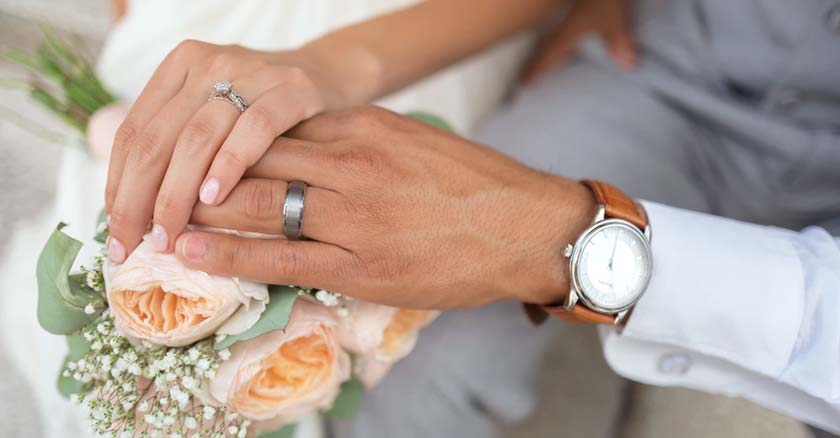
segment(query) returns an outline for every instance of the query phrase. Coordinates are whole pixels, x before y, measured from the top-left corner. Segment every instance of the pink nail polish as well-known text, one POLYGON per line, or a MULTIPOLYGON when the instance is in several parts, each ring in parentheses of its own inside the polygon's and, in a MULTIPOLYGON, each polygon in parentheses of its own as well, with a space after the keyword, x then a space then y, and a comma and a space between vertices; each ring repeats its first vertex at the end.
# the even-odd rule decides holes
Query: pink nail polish
POLYGON ((126 257, 126 253, 125 248, 121 242, 114 237, 110 237, 108 243, 108 255, 110 260, 115 263, 122 263, 126 257))
POLYGON ((212 177, 205 182, 200 191, 199 197, 202 203, 209 205, 213 205, 215 203, 219 193, 219 182, 217 178, 212 177))
POLYGON ((197 237, 187 237, 183 244, 181 248, 183 256, 189 259, 194 260, 200 260, 204 255, 206 251, 206 245, 204 239, 197 237))
POLYGON ((154 250, 160 252, 165 252, 168 248, 168 234, 164 227, 158 224, 154 224, 152 228, 151 233, 144 238, 149 242, 154 250))

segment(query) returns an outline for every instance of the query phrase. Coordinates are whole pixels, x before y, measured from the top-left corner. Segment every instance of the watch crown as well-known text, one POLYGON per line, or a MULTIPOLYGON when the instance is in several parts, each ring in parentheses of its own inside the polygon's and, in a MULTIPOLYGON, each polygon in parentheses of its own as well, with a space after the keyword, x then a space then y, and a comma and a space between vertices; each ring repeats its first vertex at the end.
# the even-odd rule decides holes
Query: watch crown
POLYGON ((567 258, 571 257, 572 253, 574 248, 572 244, 567 244, 564 251, 564 256, 567 258))

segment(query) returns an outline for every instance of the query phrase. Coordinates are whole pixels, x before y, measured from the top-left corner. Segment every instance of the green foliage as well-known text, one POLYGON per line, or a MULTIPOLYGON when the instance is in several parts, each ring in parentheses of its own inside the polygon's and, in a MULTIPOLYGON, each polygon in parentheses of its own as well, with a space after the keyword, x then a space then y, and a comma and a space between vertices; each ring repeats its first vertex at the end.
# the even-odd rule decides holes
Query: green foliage
POLYGON ((357 379, 352 379, 342 384, 340 393, 334 403, 332 408, 327 414, 333 417, 340 418, 350 418, 354 416, 358 410, 362 397, 365 391, 364 386, 357 379))
POLYGON ((66 123, 84 133, 89 117, 100 108, 116 101, 115 97, 106 90, 95 74, 91 65, 68 44, 60 39, 48 27, 42 27, 44 42, 32 54, 10 48, 2 53, 2 57, 25 68, 36 76, 29 80, 30 96, 66 123))
POLYGON ((94 238, 95 241, 104 245, 105 244, 109 234, 109 230, 106 221, 106 213, 104 207, 100 212, 97 218, 97 229, 94 238))
POLYGON ((66 368, 68 363, 77 361, 83 357, 90 349, 90 345, 81 334, 74 334, 66 337, 69 353, 65 358, 59 371, 59 375, 57 385, 60 394, 68 398, 74 394, 83 394, 89 391, 90 387, 75 379, 71 376, 64 376, 63 373, 66 368))
POLYGON ((413 118, 420 121, 444 130, 452 132, 453 130, 451 126, 444 119, 440 117, 426 112, 420 111, 412 111, 405 114, 408 117, 413 118))
POLYGON ((299 289, 288 286, 284 286, 270 285, 269 290, 270 298, 265 310, 258 321, 249 329, 244 332, 237 335, 229 335, 220 341, 216 342, 215 347, 218 351, 232 345, 236 342, 252 339, 263 334, 276 330, 281 330, 285 328, 289 321, 290 316, 294 303, 298 296, 299 289))
POLYGON ((67 335, 78 332, 84 325, 97 318, 99 311, 89 314, 84 310, 89 304, 101 306, 101 295, 85 285, 83 276, 68 274, 83 243, 60 231, 66 224, 60 223, 50 237, 40 255, 37 263, 38 301, 37 317, 40 325, 50 333, 67 335))

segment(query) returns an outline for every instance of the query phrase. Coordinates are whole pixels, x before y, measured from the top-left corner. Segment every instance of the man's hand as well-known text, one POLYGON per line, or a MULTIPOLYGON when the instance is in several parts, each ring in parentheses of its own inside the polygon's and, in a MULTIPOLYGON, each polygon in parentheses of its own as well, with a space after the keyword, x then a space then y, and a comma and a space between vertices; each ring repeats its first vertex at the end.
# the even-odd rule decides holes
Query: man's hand
POLYGON ((565 19, 538 45, 534 54, 522 72, 522 82, 529 83, 536 81, 546 73, 572 56, 577 46, 584 37, 593 33, 600 35, 614 61, 623 68, 632 69, 637 65, 637 55, 631 28, 630 0, 575 0, 565 19))
POLYGON ((519 300, 545 303, 561 299, 568 290, 568 272, 562 249, 582 232, 595 214, 595 200, 587 188, 577 182, 532 170, 498 152, 414 120, 374 107, 318 115, 276 140, 265 156, 246 173, 246 177, 219 206, 197 205, 192 217, 192 223, 264 233, 279 233, 282 229, 282 211, 287 181, 301 180, 308 183, 302 233, 311 240, 254 239, 203 232, 187 232, 177 240, 177 255, 188 266, 213 273, 250 278, 266 282, 323 288, 363 299, 401 307, 444 308, 478 306, 495 300, 519 300))

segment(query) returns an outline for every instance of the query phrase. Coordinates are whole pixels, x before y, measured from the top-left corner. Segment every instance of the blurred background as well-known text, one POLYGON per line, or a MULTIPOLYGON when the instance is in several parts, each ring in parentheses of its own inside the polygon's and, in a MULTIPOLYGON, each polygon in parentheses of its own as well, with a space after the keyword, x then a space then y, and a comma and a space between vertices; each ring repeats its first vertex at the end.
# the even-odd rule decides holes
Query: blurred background
MULTIPOLYGON (((657 437, 709 438, 726 437, 751 438, 805 438, 814 436, 810 430, 795 420, 767 410, 740 399, 709 395, 688 390, 650 387, 625 381, 610 371, 602 357, 594 328, 574 326, 565 332, 563 345, 572 346, 577 351, 553 351, 544 359, 542 377, 545 394, 537 412, 526 423, 509 426, 509 437, 605 437, 628 438, 657 437)), ((63 124, 29 97, 28 90, 18 87, 8 80, 27 78, 25 70, 6 61, 0 63, 0 142, 0 254, 0 266, 25 256, 13 250, 12 240, 27 223, 53 209, 60 166, 68 147, 68 138, 80 138, 79 133, 63 124)), ((112 23, 112 5, 106 0, 65 0, 60 2, 45 0, 0 0, 0 46, 32 51, 44 40, 38 24, 47 24, 92 60, 96 60, 112 23)), ((39 386, 25 370, 25 361, 14 358, 6 340, 0 340, 0 436, 21 438, 52 438, 56 432, 49 426, 54 414, 41 399, 39 386)), ((0 294, 35 294, 34 290, 0 290, 0 294)), ((36 240, 31 244, 38 248, 44 240, 36 240)), ((22 331, 31 327, 11 326, 22 331)), ((59 367, 57 362, 42 367, 59 367)))

